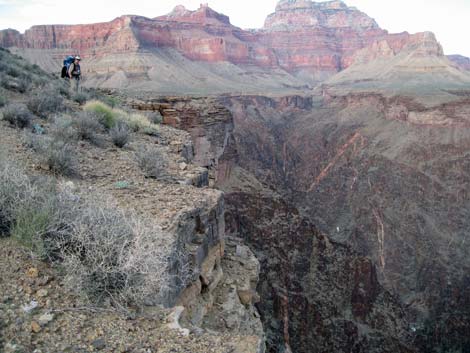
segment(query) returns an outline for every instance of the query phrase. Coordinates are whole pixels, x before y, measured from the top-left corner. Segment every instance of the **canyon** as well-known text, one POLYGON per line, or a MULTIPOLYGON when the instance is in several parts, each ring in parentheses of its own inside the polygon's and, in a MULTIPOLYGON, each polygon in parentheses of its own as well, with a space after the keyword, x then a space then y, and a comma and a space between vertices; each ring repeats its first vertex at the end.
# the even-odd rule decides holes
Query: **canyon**
MULTIPOLYGON (((65 53, 78 52, 84 59, 85 85, 101 87, 122 100, 130 109, 161 112, 164 124, 189 132, 194 150, 193 163, 208 170, 208 185, 223 192, 225 220, 223 234, 243 241, 255 255, 260 266, 257 291, 261 299, 256 305, 261 317, 267 349, 269 353, 346 352, 467 352, 470 345, 470 262, 468 240, 470 225, 470 59, 459 56, 446 57, 441 46, 432 32, 390 34, 366 14, 339 1, 281 0, 261 29, 243 30, 230 24, 229 18, 203 5, 194 12, 179 6, 168 15, 151 18, 125 15, 108 23, 67 26, 52 25, 34 26, 23 34, 13 30, 0 31, 0 45, 51 71, 58 71, 65 53)), ((185 292, 196 297, 202 290, 201 284, 185 292)))

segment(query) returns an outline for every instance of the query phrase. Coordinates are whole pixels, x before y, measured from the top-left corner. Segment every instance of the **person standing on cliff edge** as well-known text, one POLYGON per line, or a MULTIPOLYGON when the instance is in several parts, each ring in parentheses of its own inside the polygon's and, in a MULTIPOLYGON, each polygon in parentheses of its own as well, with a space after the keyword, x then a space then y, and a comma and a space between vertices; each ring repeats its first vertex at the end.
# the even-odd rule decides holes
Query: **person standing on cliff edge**
POLYGON ((71 81, 71 88, 77 93, 79 89, 79 85, 81 77, 81 73, 80 64, 81 59, 78 55, 74 57, 74 62, 69 66, 68 75, 71 81))

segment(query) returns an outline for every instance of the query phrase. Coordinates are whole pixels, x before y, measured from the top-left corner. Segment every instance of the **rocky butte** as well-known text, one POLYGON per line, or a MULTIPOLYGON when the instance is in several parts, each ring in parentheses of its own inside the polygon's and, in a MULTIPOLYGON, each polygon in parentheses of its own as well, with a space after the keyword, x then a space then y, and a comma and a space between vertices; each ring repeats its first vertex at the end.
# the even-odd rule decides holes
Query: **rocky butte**
POLYGON ((63 54, 78 51, 84 58, 88 85, 112 88, 134 109, 161 111, 165 123, 189 132, 193 140, 196 163, 209 170, 211 185, 225 193, 225 233, 242 238, 258 258, 261 268, 257 289, 261 299, 258 305, 269 352, 467 352, 470 345, 470 249, 468 245, 470 224, 470 79, 467 59, 455 56, 448 58, 432 32, 388 34, 372 18, 340 1, 318 3, 306 0, 281 0, 261 29, 246 31, 231 25, 229 19, 204 5, 194 12, 178 6, 172 13, 151 19, 137 16, 124 16, 109 23, 71 26, 34 26, 24 34, 9 30, 1 32, 0 44, 56 72, 63 54))

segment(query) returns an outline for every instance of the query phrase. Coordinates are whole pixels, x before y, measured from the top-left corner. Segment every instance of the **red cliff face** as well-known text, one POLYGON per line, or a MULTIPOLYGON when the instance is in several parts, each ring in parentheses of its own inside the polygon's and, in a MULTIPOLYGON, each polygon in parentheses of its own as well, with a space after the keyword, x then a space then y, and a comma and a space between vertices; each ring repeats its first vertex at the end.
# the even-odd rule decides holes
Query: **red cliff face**
POLYGON ((339 71, 351 64, 351 56, 359 49, 369 45, 378 38, 386 36, 387 32, 381 29, 374 20, 356 9, 346 6, 342 1, 333 1, 322 3, 317 3, 306 0, 283 0, 278 3, 275 12, 267 17, 264 28, 260 32, 260 41, 268 47, 273 48, 279 58, 280 65, 289 71, 297 72, 302 70, 309 74, 325 76, 339 71))
MULTIPOLYGON (((341 0, 318 3, 307 0, 280 0, 274 13, 268 16, 263 29, 247 31, 231 25, 228 17, 211 9, 205 4, 195 11, 190 11, 179 5, 170 14, 151 19, 137 16, 122 16, 110 22, 84 25, 52 25, 34 26, 23 34, 13 30, 0 31, 0 46, 39 49, 62 49, 66 52, 79 53, 87 59, 100 58, 113 54, 135 54, 142 50, 157 50, 161 48, 174 48, 190 60, 210 62, 228 62, 238 65, 253 65, 264 68, 281 68, 307 82, 321 81, 351 65, 356 59, 356 52, 367 47, 361 54, 361 60, 369 60, 381 55, 394 55, 404 48, 419 41, 422 55, 437 53, 441 55, 442 50, 432 34, 421 34, 414 36, 404 33, 391 35, 381 29, 373 19, 355 8, 346 6, 341 0)), ((120 67, 125 72, 127 67, 120 67)))

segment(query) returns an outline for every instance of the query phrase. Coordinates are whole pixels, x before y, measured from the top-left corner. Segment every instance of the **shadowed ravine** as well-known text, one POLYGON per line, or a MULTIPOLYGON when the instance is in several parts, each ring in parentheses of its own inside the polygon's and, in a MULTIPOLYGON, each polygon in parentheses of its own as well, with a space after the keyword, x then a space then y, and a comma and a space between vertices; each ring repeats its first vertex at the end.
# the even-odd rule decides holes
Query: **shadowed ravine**
MULTIPOLYGON (((167 116, 166 121, 190 132, 195 142, 196 161, 211 168, 216 187, 225 192, 227 234, 241 235, 254 251, 262 264, 258 290, 262 300, 258 306, 263 319, 269 352, 394 352, 426 352, 438 347, 444 351, 455 350, 464 352, 468 344, 468 276, 469 262, 465 245, 469 226, 468 202, 470 130, 464 126, 421 124, 412 124, 400 115, 392 117, 393 104, 407 105, 410 112, 417 107, 412 98, 387 99, 374 93, 328 99, 317 96, 294 96, 273 98, 254 96, 193 99, 175 99, 170 103, 179 117, 177 123, 167 116)), ((453 105, 459 109, 468 106, 465 99, 453 105)))

